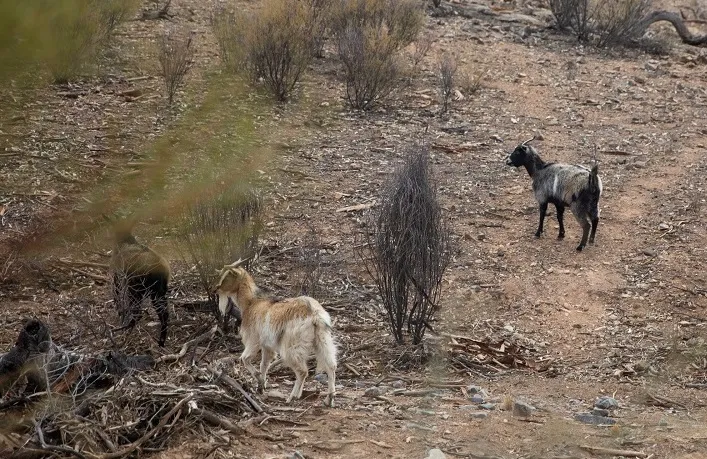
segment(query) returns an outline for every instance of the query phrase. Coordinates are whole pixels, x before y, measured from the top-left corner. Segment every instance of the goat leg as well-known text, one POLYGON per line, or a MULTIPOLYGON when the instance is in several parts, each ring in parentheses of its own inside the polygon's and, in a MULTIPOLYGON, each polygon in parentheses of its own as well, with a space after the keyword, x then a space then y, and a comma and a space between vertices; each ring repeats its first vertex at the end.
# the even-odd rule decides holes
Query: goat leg
POLYGON ((565 231, 563 218, 565 209, 563 205, 556 204, 557 218, 559 225, 559 230, 558 239, 563 239, 565 236, 565 231))
POLYGON ((540 204, 539 211, 539 223, 538 228, 535 234, 535 238, 539 238, 543 232, 543 230, 544 220, 546 215, 548 204, 549 203, 545 202, 540 204))

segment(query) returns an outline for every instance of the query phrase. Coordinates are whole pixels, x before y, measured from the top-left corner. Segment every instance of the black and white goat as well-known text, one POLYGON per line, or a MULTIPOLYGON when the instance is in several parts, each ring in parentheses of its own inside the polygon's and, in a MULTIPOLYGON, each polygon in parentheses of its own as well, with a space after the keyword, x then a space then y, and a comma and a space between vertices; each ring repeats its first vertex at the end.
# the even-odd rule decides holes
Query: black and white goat
POLYGON ((581 251, 588 243, 593 244, 599 220, 599 213, 598 204, 602 191, 602 185, 596 163, 590 170, 583 166, 557 163, 547 163, 543 161, 535 149, 527 143, 535 139, 531 139, 518 145, 512 153, 506 158, 506 164, 517 167, 524 166, 532 179, 532 185, 535 196, 539 204, 539 225, 535 236, 540 237, 543 231, 543 226, 548 204, 552 203, 556 207, 559 226, 559 240, 565 237, 565 231, 563 219, 565 207, 569 207, 571 211, 583 229, 582 239, 576 250, 581 251))

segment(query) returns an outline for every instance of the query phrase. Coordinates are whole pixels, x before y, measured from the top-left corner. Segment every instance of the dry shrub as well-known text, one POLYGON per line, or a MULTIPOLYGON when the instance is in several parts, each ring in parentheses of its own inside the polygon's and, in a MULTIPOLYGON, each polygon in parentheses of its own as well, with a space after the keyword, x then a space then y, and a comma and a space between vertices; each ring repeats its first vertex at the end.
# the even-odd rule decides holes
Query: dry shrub
POLYGON ((193 43, 193 34, 189 33, 171 32, 166 32, 162 37, 158 56, 168 98, 168 104, 171 105, 177 90, 182 84, 191 64, 194 52, 193 43))
POLYGON ((305 221, 305 225, 309 228, 300 243, 296 261, 292 269, 294 282, 293 289, 293 295, 297 296, 301 295, 316 296, 319 294, 322 262, 322 242, 319 234, 309 221, 305 221))
POLYGON ((632 41, 638 39, 643 32, 642 21, 652 9, 652 0, 598 0, 596 5, 594 14, 596 23, 597 45, 601 47, 621 45, 632 41))
POLYGON ((440 98, 442 105, 441 113, 447 113, 454 90, 456 86, 456 75, 458 67, 456 60, 453 56, 445 55, 440 58, 438 65, 440 98))
MULTIPOLYGON (((177 231, 176 249, 182 259, 195 269, 198 280, 207 297, 214 301, 213 288, 219 273, 225 264, 229 264, 240 258, 252 258, 257 252, 258 240, 262 227, 261 215, 262 203, 260 196, 253 190, 234 187, 228 190, 202 198, 187 207, 177 231)), ((244 267, 249 270, 249 262, 245 262, 244 267)))
POLYGON ((458 81, 458 87, 461 88, 462 93, 468 96, 476 94, 481 88, 484 77, 488 74, 488 70, 479 69, 475 70, 465 67, 460 71, 457 79, 458 81))
POLYGON ((315 46, 312 13, 321 11, 305 2, 294 0, 266 0, 262 8, 258 12, 251 14, 230 11, 223 9, 216 12, 212 21, 224 64, 237 73, 244 73, 254 81, 262 81, 279 102, 288 100, 310 62, 315 46))
POLYGON ((581 41, 585 41, 589 39, 590 29, 591 9, 589 0, 550 0, 550 8, 557 21, 558 28, 562 30, 570 29, 577 37, 581 41))
POLYGON ((439 307, 439 300, 442 277, 450 261, 450 232, 442 217, 442 210, 437 197, 436 185, 429 162, 429 152, 427 147, 415 146, 408 154, 403 165, 399 167, 382 193, 380 207, 372 216, 371 226, 372 232, 368 234, 368 247, 371 257, 363 257, 367 268, 376 282, 394 338, 401 345, 404 341, 404 328, 411 337, 413 344, 419 344, 439 307))
POLYGON ((412 56, 413 66, 415 70, 430 50, 432 44, 432 40, 429 35, 425 35, 418 38, 414 43, 414 48, 412 56))
POLYGON ((400 50, 415 41, 423 24, 423 16, 420 4, 413 0, 338 0, 331 13, 331 26, 337 40, 339 55, 344 65, 346 82, 346 99, 353 108, 368 110, 379 101, 387 97, 395 88, 401 72, 398 56, 400 50))

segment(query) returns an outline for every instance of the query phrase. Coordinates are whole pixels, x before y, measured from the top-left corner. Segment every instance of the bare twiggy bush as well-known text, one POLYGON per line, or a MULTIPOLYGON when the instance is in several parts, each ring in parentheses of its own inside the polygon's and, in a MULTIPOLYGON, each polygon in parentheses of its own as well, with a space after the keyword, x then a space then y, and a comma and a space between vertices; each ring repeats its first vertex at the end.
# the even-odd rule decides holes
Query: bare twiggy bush
POLYGON ((442 106, 441 111, 443 113, 447 113, 456 85, 456 75, 458 67, 456 60, 453 56, 447 55, 443 55, 438 62, 439 82, 439 89, 442 106))
POLYGON ((315 228, 308 222, 306 222, 308 229, 307 233, 302 239, 299 248, 298 258, 293 269, 295 282, 293 294, 298 295, 316 295, 318 292, 321 273, 322 257, 321 253, 322 247, 321 239, 315 228))
POLYGON ((599 0, 596 5, 594 14, 596 22, 597 45, 601 47, 621 45, 630 42, 639 38, 644 31, 644 27, 642 21, 652 9, 652 0, 599 0))
POLYGON ((207 196, 188 206, 180 221, 180 225, 177 231, 176 249, 182 259, 194 268, 198 281, 207 297, 214 301, 213 288, 218 278, 218 273, 224 265, 238 259, 248 259, 247 267, 257 251, 258 240, 262 226, 261 216, 262 200, 256 191, 238 188, 233 188, 212 196, 207 196))
POLYGON ((351 27, 338 37, 339 55, 344 65, 346 76, 346 98, 351 107, 364 110, 372 108, 375 104, 389 96, 397 86, 401 71, 400 64, 395 49, 390 43, 385 30, 378 30, 367 33, 359 28, 351 27))
POLYGON ((589 39, 591 29, 590 24, 591 15, 590 0, 550 0, 550 7, 556 19, 558 27, 562 30, 571 29, 579 41, 585 41, 589 39))
POLYGON ((324 56, 324 46, 326 38, 327 28, 331 15, 331 6, 332 2, 329 0, 304 0, 308 10, 307 13, 308 26, 311 33, 311 51, 313 56, 320 58, 324 56))
POLYGON ((428 35, 423 35, 417 39, 414 43, 414 48, 412 57, 414 69, 417 69, 422 60, 423 60, 429 51, 431 47, 432 43, 432 38, 428 35))
POLYGON ((99 16, 104 35, 106 39, 110 38, 117 27, 135 14, 140 4, 139 0, 95 0, 100 7, 100 11, 99 16))
POLYGON ((232 11, 224 7, 220 7, 213 12, 211 18, 211 25, 218 43, 222 64, 230 71, 236 73, 242 70, 245 64, 246 34, 242 28, 248 23, 248 17, 244 13, 232 11))
POLYGON ((182 84, 187 73, 191 65, 194 52, 193 43, 193 34, 168 32, 163 35, 160 45, 159 54, 159 59, 168 99, 168 104, 172 105, 176 92, 182 84))
POLYGON ((368 234, 368 248, 371 256, 364 258, 367 268, 377 284, 393 335, 398 343, 404 343, 404 331, 411 335, 413 344, 419 344, 434 315, 438 311, 441 281, 450 259, 450 232, 443 219, 442 210, 437 198, 436 185, 429 162, 429 152, 427 147, 415 146, 408 154, 403 165, 397 169, 391 181, 385 188, 381 197, 381 205, 371 218, 372 232, 368 234))
POLYGON ((412 0, 338 0, 331 14, 331 26, 337 41, 339 56, 344 65, 346 82, 346 99, 353 108, 368 110, 381 100, 386 98, 396 88, 401 71, 399 61, 399 51, 416 40, 423 23, 423 17, 420 4, 412 0))

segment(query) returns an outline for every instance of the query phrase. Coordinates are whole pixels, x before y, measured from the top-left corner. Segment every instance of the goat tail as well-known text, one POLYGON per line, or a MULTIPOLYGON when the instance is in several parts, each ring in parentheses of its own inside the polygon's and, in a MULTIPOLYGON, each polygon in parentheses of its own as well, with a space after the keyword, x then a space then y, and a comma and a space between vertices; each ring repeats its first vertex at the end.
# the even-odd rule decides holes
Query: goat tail
POLYGON ((317 372, 323 371, 328 373, 336 371, 337 363, 336 355, 337 353, 336 345, 333 338, 332 331, 331 320, 327 312, 322 309, 314 318, 313 323, 315 329, 314 338, 314 347, 317 364, 317 372))
POLYGON ((588 181, 588 188, 592 194, 598 194, 600 191, 600 184, 598 174, 598 164, 595 163, 591 169, 588 181))

